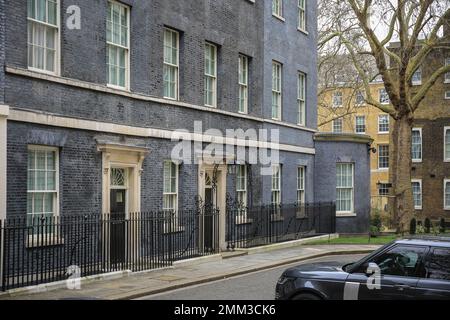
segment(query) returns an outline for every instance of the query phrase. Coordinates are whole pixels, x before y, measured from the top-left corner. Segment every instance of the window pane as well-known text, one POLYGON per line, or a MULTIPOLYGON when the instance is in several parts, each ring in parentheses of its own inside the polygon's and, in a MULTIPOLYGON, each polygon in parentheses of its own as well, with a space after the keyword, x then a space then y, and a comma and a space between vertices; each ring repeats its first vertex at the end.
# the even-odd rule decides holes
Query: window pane
POLYGON ((34 196, 33 207, 34 205, 34 212, 32 212, 36 214, 43 213, 43 201, 44 193, 35 193, 34 196))
POLYGON ((423 258, 424 251, 426 250, 422 248, 404 247, 396 247, 378 257, 375 258, 373 262, 374 262, 380 267, 382 275, 388 275, 410 277, 417 277, 417 270, 418 265, 423 258))
POLYGON ((426 259, 425 267, 427 278, 432 279, 445 280, 450 281, 450 250, 446 249, 434 249, 433 253, 432 253, 428 259, 426 259))
POLYGON ((43 212, 48 213, 49 213, 53 214, 54 208, 53 204, 54 196, 52 193, 45 193, 44 196, 44 208, 43 212))
POLYGON ((412 187, 414 203, 414 206, 417 208, 422 206, 422 196, 421 183, 419 182, 412 182, 412 187))
POLYGON ((445 208, 450 208, 450 181, 445 183, 445 208))
POLYGON ((35 19, 36 11, 35 9, 36 5, 36 0, 28 0, 27 4, 28 6, 28 17, 35 19))
POLYGON ((445 141, 445 155, 446 159, 450 159, 450 129, 448 129, 446 130, 445 141))
POLYGON ((55 173, 56 172, 50 171, 48 172, 47 173, 47 185, 46 190, 55 190, 56 186, 56 178, 55 173))
POLYGON ((46 0, 37 0, 37 12, 36 19, 43 22, 46 22, 46 0))
POLYGON ((48 2, 48 23, 50 24, 57 25, 57 3, 50 0, 48 2))

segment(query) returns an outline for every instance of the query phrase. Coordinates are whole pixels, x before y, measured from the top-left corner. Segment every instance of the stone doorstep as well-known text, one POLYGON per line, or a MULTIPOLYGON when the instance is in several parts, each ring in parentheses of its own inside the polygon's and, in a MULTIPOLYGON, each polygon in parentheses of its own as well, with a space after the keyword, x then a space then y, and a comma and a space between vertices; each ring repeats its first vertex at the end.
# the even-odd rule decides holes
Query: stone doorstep
MULTIPOLYGON (((167 270, 197 265, 229 258, 252 254, 260 253, 300 246, 309 242, 331 238, 332 239, 338 238, 339 234, 333 234, 302 239, 281 243, 268 245, 246 249, 237 249, 234 251, 195 258, 177 261, 174 262, 172 266, 164 268, 133 272, 129 270, 107 273, 80 278, 81 285, 103 280, 113 280, 136 275, 141 275, 159 272, 167 270)), ((6 296, 13 297, 25 294, 34 294, 67 288, 67 281, 63 280, 55 282, 13 289, 4 292, 0 292, 0 298, 6 296)), ((230 275, 227 273, 211 280, 212 281, 220 279, 265 269, 268 266, 265 266, 260 269, 239 271, 230 275)), ((205 277, 200 283, 204 283, 209 278, 205 277)), ((287 264, 290 262, 284 262, 273 266, 287 264)), ((169 290, 178 288, 175 284, 169 290)), ((167 291, 163 288, 156 293, 167 291)), ((194 283, 187 282, 190 286, 198 283, 194 283)), ((182 288, 186 284, 181 284, 182 288)))

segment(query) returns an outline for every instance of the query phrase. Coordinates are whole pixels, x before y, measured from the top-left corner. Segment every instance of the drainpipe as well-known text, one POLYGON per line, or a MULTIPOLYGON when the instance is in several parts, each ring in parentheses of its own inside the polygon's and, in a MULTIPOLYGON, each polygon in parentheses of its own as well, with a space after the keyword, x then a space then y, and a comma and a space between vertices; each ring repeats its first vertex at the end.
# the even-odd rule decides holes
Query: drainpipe
MULTIPOLYGON (((5 105, 0 105, 0 219, 4 224, 6 216, 6 204, 7 182, 7 118, 9 114, 9 107, 5 105)), ((3 278, 3 260, 4 238, 4 232, 1 232, 0 244, 0 282, 3 278)))

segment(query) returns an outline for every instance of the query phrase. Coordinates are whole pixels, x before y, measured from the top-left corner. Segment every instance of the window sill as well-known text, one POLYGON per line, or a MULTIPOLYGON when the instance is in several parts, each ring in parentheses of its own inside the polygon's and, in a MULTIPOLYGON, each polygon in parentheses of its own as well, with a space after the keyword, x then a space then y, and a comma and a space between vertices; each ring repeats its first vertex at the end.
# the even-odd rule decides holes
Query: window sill
POLYGON ((378 135, 387 135, 391 132, 378 132, 378 135))
POLYGON ((296 218, 297 219, 299 220, 308 219, 308 216, 305 214, 297 213, 296 218))
POLYGON ((421 86, 422 85, 421 81, 420 83, 418 82, 416 83, 412 83, 412 86, 421 86))
POLYGON ((122 87, 114 85, 108 84, 105 85, 108 87, 108 88, 124 92, 129 93, 131 93, 130 89, 126 87, 122 87))
POLYGON ((349 212, 347 213, 345 212, 339 213, 340 212, 336 213, 336 217, 339 218, 357 217, 357 215, 358 214, 349 212))
POLYGON ((450 80, 446 80, 445 79, 444 84, 450 84, 450 80))
POLYGON ((57 72, 53 72, 45 70, 32 67, 28 67, 28 70, 34 72, 43 74, 52 76, 59 77, 59 73, 57 72))
POLYGON ((285 18, 276 14, 272 13, 272 16, 279 20, 283 22, 285 22, 285 18))
POLYGON ((414 207, 414 209, 420 211, 424 209, 421 207, 414 207))
POLYGON ((282 214, 272 214, 271 217, 271 221, 274 222, 280 222, 285 220, 283 216, 280 215, 282 214))
POLYGON ((180 226, 176 224, 174 225, 166 224, 164 224, 163 228, 164 230, 163 234, 171 234, 180 233, 185 231, 185 227, 184 226, 180 226))
POLYGON ((422 163, 422 159, 418 160, 414 160, 413 158, 412 163, 422 163))
POLYGON ((309 32, 303 29, 299 28, 297 28, 298 31, 306 35, 309 35, 309 32))
POLYGON ((26 247, 27 248, 32 248, 45 247, 63 245, 65 240, 53 234, 38 234, 36 235, 29 235, 27 240, 26 247))
POLYGON ((175 98, 163 96, 163 99, 166 99, 172 101, 179 101, 179 98, 175 98))
POLYGON ((251 219, 245 216, 236 216, 235 220, 235 224, 238 225, 242 225, 249 224, 253 223, 253 219, 251 219))

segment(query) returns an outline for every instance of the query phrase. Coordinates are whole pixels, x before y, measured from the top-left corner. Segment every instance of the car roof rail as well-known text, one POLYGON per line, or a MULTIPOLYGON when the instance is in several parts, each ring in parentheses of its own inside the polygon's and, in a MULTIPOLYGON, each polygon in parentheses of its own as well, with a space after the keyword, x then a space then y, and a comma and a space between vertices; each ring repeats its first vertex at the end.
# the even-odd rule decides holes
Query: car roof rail
POLYGON ((450 242, 450 235, 448 236, 441 236, 423 235, 416 235, 412 236, 408 236, 403 239, 404 240, 416 240, 435 241, 446 242, 450 242))

